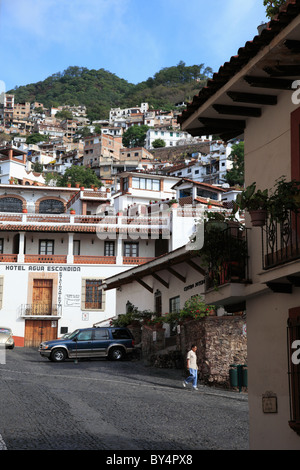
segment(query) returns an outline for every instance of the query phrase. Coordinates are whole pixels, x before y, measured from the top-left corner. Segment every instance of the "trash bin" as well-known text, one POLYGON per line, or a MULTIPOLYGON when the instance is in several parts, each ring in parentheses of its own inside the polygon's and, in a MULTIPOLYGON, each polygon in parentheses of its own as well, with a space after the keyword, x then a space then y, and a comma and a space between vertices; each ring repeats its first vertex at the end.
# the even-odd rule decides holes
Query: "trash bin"
POLYGON ((242 383, 243 387, 248 387, 248 374, 247 365, 243 365, 243 376, 242 383))
POLYGON ((230 386, 234 388, 239 388, 239 391, 241 391, 242 387, 246 387, 248 386, 247 373, 247 365, 235 364, 231 364, 230 367, 229 374, 230 382, 230 386))
POLYGON ((231 363, 229 373, 230 382, 230 386, 236 388, 234 387, 238 387, 238 374, 237 365, 231 363))

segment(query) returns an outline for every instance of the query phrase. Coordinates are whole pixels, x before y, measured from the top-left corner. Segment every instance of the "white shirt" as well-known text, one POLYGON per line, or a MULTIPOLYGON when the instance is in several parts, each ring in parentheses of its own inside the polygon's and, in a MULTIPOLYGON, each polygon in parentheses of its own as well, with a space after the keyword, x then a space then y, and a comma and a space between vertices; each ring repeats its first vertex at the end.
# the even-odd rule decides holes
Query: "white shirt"
POLYGON ((197 358, 196 353, 192 350, 190 350, 187 355, 187 360, 189 360, 189 368, 198 370, 197 362, 197 358))

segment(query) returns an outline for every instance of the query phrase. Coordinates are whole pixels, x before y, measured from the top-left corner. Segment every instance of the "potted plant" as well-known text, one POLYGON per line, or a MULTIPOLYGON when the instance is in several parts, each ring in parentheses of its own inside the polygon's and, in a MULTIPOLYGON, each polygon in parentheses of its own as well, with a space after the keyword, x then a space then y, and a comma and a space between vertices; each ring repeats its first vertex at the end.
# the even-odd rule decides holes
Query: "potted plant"
POLYGON ((191 319, 195 320, 203 318, 211 314, 211 312, 215 312, 215 306, 211 305, 207 305, 201 295, 195 295, 186 301, 184 305, 183 309, 180 310, 179 315, 179 319, 183 321, 186 320, 191 320, 191 319))
POLYGON ((269 199, 269 210, 271 218, 279 223, 284 221, 288 216, 289 212, 291 211, 296 213, 300 207, 300 181, 293 180, 291 181, 286 181, 284 176, 276 180, 275 188, 273 193, 269 199))
POLYGON ((171 198, 168 202, 169 207, 177 208, 178 206, 178 202, 174 197, 172 200, 171 198))
POLYGON ((72 215, 76 214, 75 210, 72 208, 70 208, 70 214, 72 215))
POLYGON ((253 226, 261 226, 265 225, 269 206, 268 189, 262 190, 256 190, 256 183, 254 182, 239 194, 238 195, 235 202, 233 212, 235 212, 240 209, 241 210, 246 210, 250 213, 251 221, 253 226))

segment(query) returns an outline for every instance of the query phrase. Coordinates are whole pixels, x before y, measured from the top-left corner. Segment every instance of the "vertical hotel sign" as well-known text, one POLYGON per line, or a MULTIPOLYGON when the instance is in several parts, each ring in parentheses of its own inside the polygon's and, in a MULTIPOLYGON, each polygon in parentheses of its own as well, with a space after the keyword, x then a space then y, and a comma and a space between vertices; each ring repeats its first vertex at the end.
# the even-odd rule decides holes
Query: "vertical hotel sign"
POLYGON ((58 285, 58 308, 61 309, 62 307, 62 273, 60 270, 59 274, 58 285))

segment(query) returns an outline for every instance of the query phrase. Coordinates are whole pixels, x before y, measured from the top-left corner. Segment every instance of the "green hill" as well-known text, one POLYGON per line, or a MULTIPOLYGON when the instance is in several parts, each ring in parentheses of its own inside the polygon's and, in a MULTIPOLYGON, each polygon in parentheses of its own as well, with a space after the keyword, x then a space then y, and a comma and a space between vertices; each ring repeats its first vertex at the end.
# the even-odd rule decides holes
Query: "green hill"
POLYGON ((98 70, 75 66, 71 66, 63 72, 55 73, 43 81, 18 87, 8 92, 15 95, 16 102, 41 102, 47 107, 55 107, 65 105, 86 105, 88 112, 88 116, 91 120, 108 119, 110 108, 115 107, 131 107, 146 102, 155 109, 163 109, 168 110, 173 109, 175 104, 184 101, 190 101, 195 94, 205 85, 212 72, 211 68, 200 65, 187 66, 182 61, 176 66, 163 68, 152 77, 136 85, 118 77, 114 74, 103 69, 98 70))

